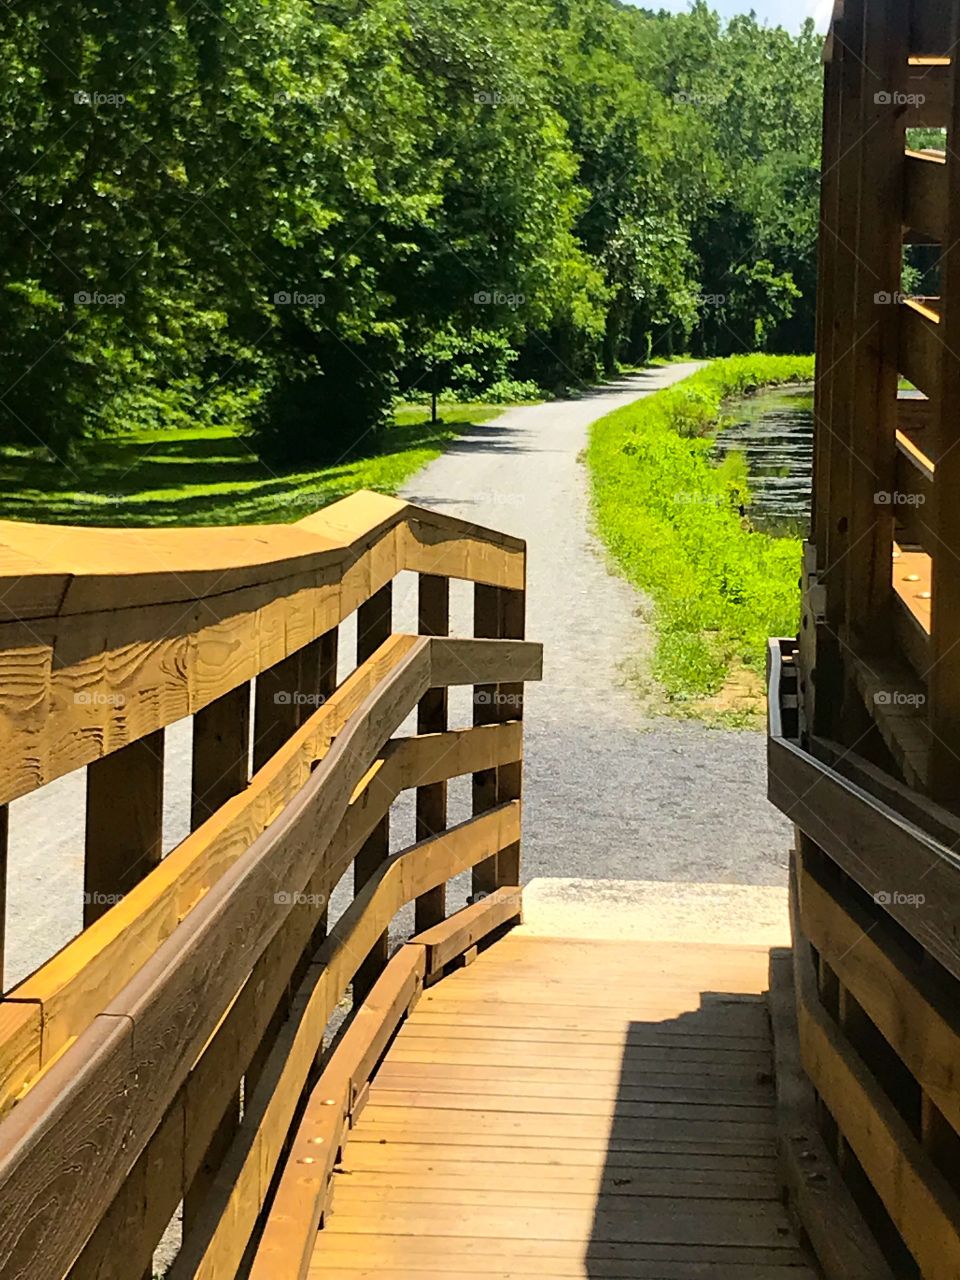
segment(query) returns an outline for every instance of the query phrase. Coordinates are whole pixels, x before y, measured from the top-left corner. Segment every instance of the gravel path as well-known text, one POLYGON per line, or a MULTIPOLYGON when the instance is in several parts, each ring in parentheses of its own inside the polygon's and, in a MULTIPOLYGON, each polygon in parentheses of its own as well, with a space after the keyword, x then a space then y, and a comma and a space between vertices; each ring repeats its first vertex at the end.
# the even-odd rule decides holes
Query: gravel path
MULTIPOLYGON (((591 421, 685 375, 697 366, 678 365, 627 379, 574 400, 510 409, 492 424, 470 428, 445 454, 418 474, 402 496, 523 536, 529 542, 529 637, 545 644, 545 680, 528 688, 524 877, 550 877, 552 894, 583 902, 583 881, 665 881, 784 885, 790 831, 764 798, 764 741, 760 733, 724 732, 661 719, 646 719, 618 673, 621 660, 650 648, 648 632, 637 613, 641 600, 629 585, 606 570, 602 551, 589 531, 586 471, 579 459, 591 421)), ((11 805, 5 987, 29 973, 78 932, 82 918, 84 779, 82 773, 65 777, 11 805)), ((184 720, 166 731, 164 848, 168 852, 188 831, 191 728, 184 720)), ((416 630, 416 578, 404 573, 395 590, 395 627, 416 630)), ((414 840, 412 796, 398 802, 392 842, 398 849, 414 840)), ((470 595, 466 584, 453 584, 452 630, 469 635, 470 595)), ((451 822, 469 816, 470 779, 451 783, 451 822)), ((470 723, 470 690, 451 693, 451 723, 470 723)), ((349 670, 355 622, 348 619, 341 633, 341 679, 349 670)), ((593 884, 603 913, 612 893, 626 902, 629 893, 593 884)), ((461 906, 470 888, 466 876, 450 893, 450 907, 461 906)), ((345 884, 330 903, 334 918, 351 897, 345 884)), ((409 912, 398 923, 398 937, 410 929, 409 912)))
POLYGON ((623 660, 649 650, 650 638, 638 611, 643 601, 628 583, 607 571, 603 551, 591 533, 586 470, 581 460, 589 424, 612 410, 686 376, 698 366, 680 364, 628 378, 575 400, 511 409, 491 424, 475 427, 414 478, 402 497, 525 537, 528 543, 528 637, 545 643, 544 681, 527 687, 524 879, 542 876, 779 885, 785 883, 790 829, 765 799, 765 743, 762 733, 718 730, 669 719, 647 719, 619 672, 623 660))

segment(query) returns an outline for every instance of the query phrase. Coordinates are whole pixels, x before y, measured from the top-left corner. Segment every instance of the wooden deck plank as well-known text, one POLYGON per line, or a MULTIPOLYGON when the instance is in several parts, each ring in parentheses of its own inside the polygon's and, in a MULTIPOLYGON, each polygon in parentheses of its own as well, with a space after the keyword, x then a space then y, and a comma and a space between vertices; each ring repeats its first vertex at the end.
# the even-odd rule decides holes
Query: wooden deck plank
POLYGON ((352 1172, 414 1170, 426 1175, 435 1170, 442 1172, 461 1162, 474 1170, 491 1164, 505 1170, 517 1165, 534 1173, 523 1175, 527 1180, 571 1176, 571 1171, 607 1172, 613 1177, 626 1177, 630 1171, 646 1171, 671 1176, 682 1173, 697 1177, 707 1174, 720 1174, 726 1179, 734 1179, 741 1173, 771 1174, 776 1168, 775 1152, 757 1156, 689 1150, 689 1144, 657 1143, 633 1152, 602 1151, 597 1158, 589 1152, 563 1149, 540 1150, 511 1146, 500 1149, 468 1143, 440 1148, 426 1143, 403 1144, 387 1140, 383 1142, 353 1142, 349 1145, 341 1169, 352 1172))
POLYGON ((436 1241, 415 1242, 406 1237, 380 1237, 372 1239, 364 1256, 359 1258, 343 1236, 331 1238, 330 1249, 314 1259, 309 1280, 320 1280, 331 1275, 357 1276, 393 1274, 460 1277, 464 1275, 562 1277, 602 1277, 606 1280, 814 1280, 814 1274, 798 1255, 788 1255, 782 1250, 694 1248, 687 1247, 594 1245, 585 1257, 582 1249, 564 1247, 562 1241, 544 1248, 545 1242, 528 1242, 523 1251, 515 1250, 505 1258, 498 1241, 476 1240, 443 1241, 438 1249, 436 1241))
POLYGON ((778 1197, 770 1040, 764 1003, 769 952, 760 948, 541 940, 509 935, 425 994, 389 1048, 334 1176, 332 1207, 318 1236, 310 1277, 450 1276, 630 1277, 634 1280, 814 1280, 778 1197))
POLYGON ((688 1158, 680 1170, 670 1175, 661 1168, 635 1169, 613 1165, 573 1166, 558 1171, 548 1166, 538 1167, 533 1178, 529 1164, 520 1168, 499 1162, 473 1163, 468 1160, 442 1160, 406 1169, 365 1169, 353 1155, 335 1182, 345 1181, 354 1196, 361 1190, 368 1196, 436 1196, 439 1201, 475 1193, 483 1200, 492 1195, 501 1203, 519 1196, 524 1203, 544 1203, 550 1201, 584 1207, 583 1201, 594 1205, 599 1194, 628 1198, 641 1197, 777 1200, 777 1190, 768 1167, 760 1173, 724 1168, 708 1170, 690 1169, 688 1158))

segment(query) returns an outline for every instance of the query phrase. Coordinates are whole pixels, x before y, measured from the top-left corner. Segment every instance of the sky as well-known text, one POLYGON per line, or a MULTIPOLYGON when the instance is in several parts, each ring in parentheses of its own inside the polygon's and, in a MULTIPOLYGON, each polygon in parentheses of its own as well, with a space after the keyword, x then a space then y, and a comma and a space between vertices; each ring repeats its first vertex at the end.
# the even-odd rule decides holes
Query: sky
MULTIPOLYGON (((833 0, 708 0, 709 5, 726 18, 753 10, 761 21, 766 21, 772 25, 782 25, 792 32, 798 32, 806 17, 813 17, 820 31, 826 32, 833 6, 833 0)), ((683 11, 688 7, 687 0, 637 0, 643 7, 655 10, 663 8, 672 11, 683 11)))

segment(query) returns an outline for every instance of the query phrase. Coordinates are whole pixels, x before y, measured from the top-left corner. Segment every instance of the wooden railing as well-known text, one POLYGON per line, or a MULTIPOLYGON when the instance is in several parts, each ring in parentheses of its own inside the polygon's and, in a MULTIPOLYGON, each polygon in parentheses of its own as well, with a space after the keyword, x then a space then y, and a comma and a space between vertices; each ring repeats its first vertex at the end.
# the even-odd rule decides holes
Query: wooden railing
POLYGON ((959 6, 931 0, 846 0, 837 8, 827 44, 817 357, 813 536, 804 551, 802 623, 797 641, 772 642, 770 666, 769 795, 797 828, 790 872, 794 946, 790 995, 776 997, 779 1080, 789 1080, 781 1140, 782 1182, 830 1280, 948 1279, 960 1275, 960 796, 960 304, 959 6), (901 282, 907 245, 925 257, 936 296, 909 297, 901 282), (907 132, 918 128, 946 130, 936 150, 907 132), (799 1060, 790 1068, 788 1046, 796 1042, 799 1060))
POLYGON ((960 819, 849 749, 825 738, 798 736, 794 642, 773 642, 771 649, 769 769, 769 798, 796 824, 797 834, 791 866, 795 994, 800 1058, 812 1097, 796 1099, 781 1136, 782 1174, 791 1201, 818 1252, 828 1280, 905 1277, 942 1280, 960 1274, 960 1092, 957 1075, 960 1054, 960 819))
POLYGON ((350 985, 358 1009, 388 964, 388 925, 403 905, 415 900, 418 929, 437 928, 446 917, 445 884, 468 870, 487 925, 518 915, 523 681, 540 677, 540 648, 523 640, 525 553, 520 541, 387 498, 362 493, 290 527, 192 531, 68 530, 0 524, 0 801, 4 804, 71 770, 86 767, 85 929, 0 1001, 0 1278, 140 1280, 181 1205, 184 1232, 173 1276, 233 1277, 258 1230, 271 1184, 314 1081, 328 1023, 350 985), (163 736, 166 725, 193 715, 192 834, 161 859, 163 736), (419 573, 419 635, 393 634, 390 584, 405 569, 419 573), (450 578, 474 583, 474 639, 447 638, 450 578), (392 852, 388 818, 397 796, 417 790, 416 843, 392 852), (337 684, 337 627, 356 611, 358 664, 337 684), (446 784, 473 775, 473 817, 447 824, 446 784), (448 728, 446 689, 474 685, 473 724, 448 728), (353 866, 354 900, 327 934, 330 892, 353 866), (418 708, 418 734, 397 736, 406 718, 418 708))
POLYGON ((946 801, 954 795, 960 733, 960 468, 957 407, 960 401, 960 159, 955 142, 960 109, 955 51, 960 34, 956 7, 929 0, 844 0, 827 43, 817 356, 814 538, 805 565, 805 602, 801 654, 802 709, 813 731, 849 745, 871 738, 868 754, 917 788, 946 801), (903 283, 904 252, 907 246, 922 246, 930 297, 910 297, 903 283), (937 149, 920 149, 908 129, 945 129, 937 149))

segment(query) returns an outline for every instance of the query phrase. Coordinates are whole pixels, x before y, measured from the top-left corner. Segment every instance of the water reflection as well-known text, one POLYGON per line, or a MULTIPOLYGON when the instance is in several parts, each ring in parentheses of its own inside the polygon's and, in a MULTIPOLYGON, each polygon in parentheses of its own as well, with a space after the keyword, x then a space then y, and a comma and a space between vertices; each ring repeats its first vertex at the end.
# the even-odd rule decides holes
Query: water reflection
POLYGON ((725 408, 727 423, 717 436, 716 453, 720 459, 735 451, 745 458, 750 480, 752 499, 747 513, 756 528, 781 536, 805 536, 809 533, 812 487, 813 450, 813 386, 770 389, 728 404, 725 408))

